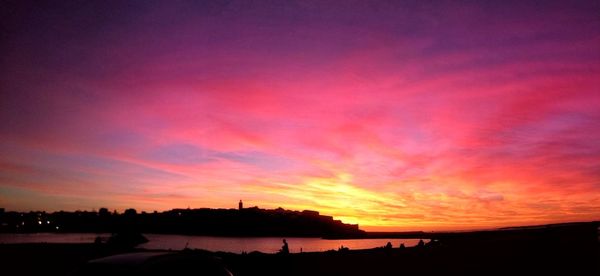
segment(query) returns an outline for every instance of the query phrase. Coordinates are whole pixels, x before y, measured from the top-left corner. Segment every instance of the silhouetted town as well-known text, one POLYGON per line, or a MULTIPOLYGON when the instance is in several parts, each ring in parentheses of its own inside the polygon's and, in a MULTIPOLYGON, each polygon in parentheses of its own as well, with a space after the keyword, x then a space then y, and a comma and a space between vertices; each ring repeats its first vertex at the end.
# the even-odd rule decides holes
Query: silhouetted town
POLYGON ((120 232, 124 230, 146 233, 197 235, 226 236, 266 236, 329 237, 359 237, 365 234, 356 224, 347 224, 330 216, 321 215, 316 211, 307 210, 301 211, 293 211, 280 208, 274 209, 261 209, 257 207, 243 208, 241 200, 238 209, 211 209, 207 208, 193 209, 175 209, 163 212, 139 213, 134 209, 128 209, 121 213, 102 208, 97 211, 82 211, 68 212, 62 211, 50 213, 41 211, 33 212, 6 212, 0 208, 0 232, 24 233, 41 232, 52 232, 109 233, 120 232))

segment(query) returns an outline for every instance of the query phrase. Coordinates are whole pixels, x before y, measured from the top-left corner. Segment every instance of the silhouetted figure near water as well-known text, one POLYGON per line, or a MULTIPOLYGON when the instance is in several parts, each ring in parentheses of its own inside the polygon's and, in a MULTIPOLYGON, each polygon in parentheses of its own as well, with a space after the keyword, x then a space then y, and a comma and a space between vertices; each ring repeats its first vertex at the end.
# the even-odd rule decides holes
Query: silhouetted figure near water
POLYGON ((388 250, 391 249, 392 249, 392 245, 391 242, 388 241, 384 248, 388 250))
POLYGON ((400 249, 405 249, 405 247, 404 243, 401 243, 400 245, 400 249))
POLYGON ((419 247, 424 247, 424 242, 421 238, 417 246, 417 247, 421 248, 419 247))
POLYGON ((288 244, 286 240, 287 239, 283 239, 283 245, 280 251, 279 252, 279 253, 284 254, 289 254, 289 249, 288 244))

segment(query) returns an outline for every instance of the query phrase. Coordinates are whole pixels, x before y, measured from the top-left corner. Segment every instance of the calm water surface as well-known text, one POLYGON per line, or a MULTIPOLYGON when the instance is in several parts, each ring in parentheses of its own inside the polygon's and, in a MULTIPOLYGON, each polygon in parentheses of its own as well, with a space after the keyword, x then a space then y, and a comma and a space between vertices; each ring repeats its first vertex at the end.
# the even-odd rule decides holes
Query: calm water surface
MULTIPOLYGON (((140 248, 151 249, 171 249, 175 250, 182 249, 186 247, 194 249, 202 249, 213 251, 235 252, 236 253, 258 251, 268 253, 273 253, 278 251, 282 245, 282 238, 276 237, 262 237, 258 238, 240 237, 221 237, 199 236, 168 235, 156 234, 144 234, 150 241, 139 246, 140 248)), ((300 252, 301 250, 305 252, 322 251, 333 249, 337 249, 342 245, 351 249, 367 249, 384 246, 389 241, 397 248, 403 242, 407 247, 414 246, 418 243, 419 239, 366 239, 344 240, 326 240, 318 238, 286 238, 289 245, 290 252, 300 252)), ((105 237, 109 237, 110 234, 73 233, 65 234, 43 233, 34 233, 32 234, 0 234, 0 243, 92 243, 97 236, 105 237)))

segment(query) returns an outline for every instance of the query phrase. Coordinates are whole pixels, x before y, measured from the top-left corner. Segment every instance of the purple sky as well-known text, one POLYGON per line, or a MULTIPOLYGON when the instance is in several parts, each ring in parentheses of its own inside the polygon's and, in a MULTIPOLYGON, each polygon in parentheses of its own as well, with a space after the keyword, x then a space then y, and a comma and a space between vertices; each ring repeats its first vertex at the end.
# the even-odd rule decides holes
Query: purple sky
POLYGON ((121 210, 130 207, 147 211, 186 207, 236 207, 238 199, 265 208, 314 209, 368 229, 383 230, 425 229, 459 229, 600 219, 600 1, 431 1, 200 1, 3 1, 0 5, 0 206, 12 210, 67 210, 108 208, 121 210))

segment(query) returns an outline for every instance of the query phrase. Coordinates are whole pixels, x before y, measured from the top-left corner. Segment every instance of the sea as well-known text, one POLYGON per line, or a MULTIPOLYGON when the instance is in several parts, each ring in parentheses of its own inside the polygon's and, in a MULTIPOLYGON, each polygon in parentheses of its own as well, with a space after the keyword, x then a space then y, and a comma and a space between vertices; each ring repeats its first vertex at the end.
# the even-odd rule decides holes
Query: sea
MULTIPOLYGON (((149 249, 180 250, 186 248, 237 253, 258 251, 265 253, 275 253, 283 246, 282 237, 225 237, 203 236, 169 235, 161 234, 143 234, 150 241, 138 246, 140 248, 149 249)), ((294 253, 305 252, 318 252, 338 249, 342 246, 352 250, 359 249, 369 249, 386 246, 387 242, 391 242, 393 247, 399 247, 401 243, 408 247, 418 245, 419 239, 338 239, 334 240, 317 238, 286 237, 290 252, 294 253)), ((0 243, 92 243, 98 236, 106 240, 111 234, 103 233, 98 234, 90 233, 31 233, 23 234, 1 233, 0 238, 0 243)))

